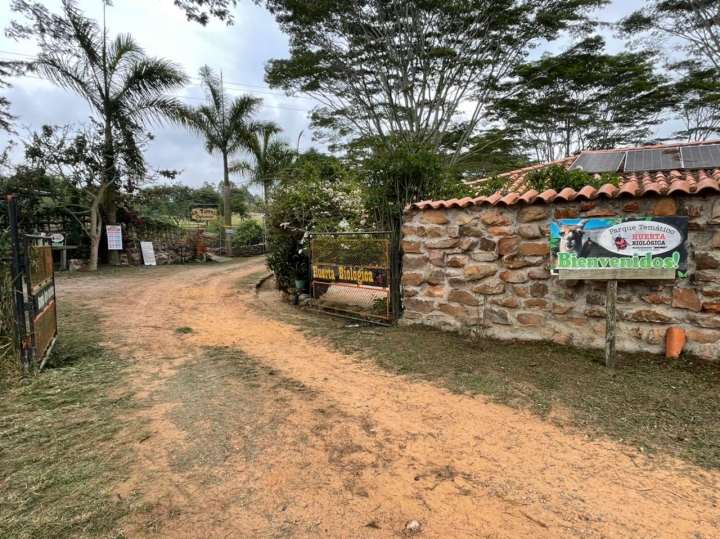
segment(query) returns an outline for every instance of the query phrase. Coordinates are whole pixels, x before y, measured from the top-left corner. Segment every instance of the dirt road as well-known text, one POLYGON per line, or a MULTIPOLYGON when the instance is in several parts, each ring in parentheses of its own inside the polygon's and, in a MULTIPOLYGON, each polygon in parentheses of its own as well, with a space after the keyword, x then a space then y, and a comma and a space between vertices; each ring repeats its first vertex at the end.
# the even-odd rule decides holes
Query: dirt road
POLYGON ((720 537, 720 475, 672 462, 657 466, 632 448, 568 433, 529 414, 384 372, 371 363, 337 353, 322 342, 308 340, 296 326, 280 321, 294 312, 271 291, 255 295, 234 285, 240 280, 264 272, 262 259, 240 264, 203 265, 179 269, 160 268, 108 276, 62 278, 58 284, 59 300, 92 305, 108 317, 103 322, 110 346, 137 359, 127 378, 143 408, 134 428, 124 434, 122 442, 131 448, 130 480, 116 488, 118 497, 136 496, 148 504, 146 515, 139 515, 124 530, 128 537, 232 538, 299 537, 364 538, 404 537, 406 522, 419 520, 422 538, 558 538, 573 537, 705 539, 720 537), (192 327, 192 333, 177 333, 179 327, 192 327))

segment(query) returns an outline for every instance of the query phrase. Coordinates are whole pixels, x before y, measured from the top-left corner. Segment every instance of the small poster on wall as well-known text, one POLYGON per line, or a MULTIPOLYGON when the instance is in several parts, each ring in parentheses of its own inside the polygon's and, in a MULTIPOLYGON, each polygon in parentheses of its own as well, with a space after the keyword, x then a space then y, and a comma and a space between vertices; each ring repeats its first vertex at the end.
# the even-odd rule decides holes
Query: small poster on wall
POLYGON ((143 259, 144 265, 153 266, 157 265, 152 242, 140 242, 143 259))
POLYGON ((123 250, 122 229, 120 225, 106 225, 107 236, 108 242, 108 250, 123 250))

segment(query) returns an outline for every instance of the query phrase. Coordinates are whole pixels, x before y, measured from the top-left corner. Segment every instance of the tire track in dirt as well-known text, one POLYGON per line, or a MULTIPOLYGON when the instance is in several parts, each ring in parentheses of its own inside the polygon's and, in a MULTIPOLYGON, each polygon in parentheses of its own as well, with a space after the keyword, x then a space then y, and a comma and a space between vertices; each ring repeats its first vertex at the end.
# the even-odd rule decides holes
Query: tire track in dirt
MULTIPOLYGON (((112 346, 137 358, 128 382, 138 390, 137 399, 149 401, 141 415, 153 435, 148 441, 132 443, 138 457, 131 481, 120 489, 123 496, 138 488, 146 501, 159 501, 161 526, 152 531, 163 537, 400 537, 408 519, 420 520, 424 537, 543 538, 570 537, 647 538, 708 538, 720 536, 720 475, 668 460, 661 466, 636 460, 633 449, 607 441, 589 441, 525 413, 468 396, 456 395, 427 382, 412 382, 332 350, 319 340, 309 340, 296 328, 273 318, 274 313, 289 311, 272 292, 255 295, 233 289, 234 281, 262 269, 262 259, 246 263, 169 269, 106 277, 61 279, 58 286, 60 300, 74 296, 108 316, 104 326, 112 346), (253 391, 262 406, 247 413, 247 424, 220 421, 228 447, 243 447, 249 440, 244 428, 256 429, 253 442, 258 449, 250 460, 231 450, 225 461, 211 465, 216 482, 209 485, 171 466, 174 450, 188 444, 189 433, 178 427, 177 410, 186 405, 182 392, 173 395, 174 402, 153 402, 153 397, 187 365, 203 360, 203 346, 225 346, 242 350, 266 369, 252 385, 227 378, 220 404, 230 407, 253 391), (276 375, 312 389, 312 397, 270 381, 276 375), (174 328, 192 326, 194 333, 179 338, 174 328)), ((135 527, 130 535, 141 536, 150 531, 135 527)))

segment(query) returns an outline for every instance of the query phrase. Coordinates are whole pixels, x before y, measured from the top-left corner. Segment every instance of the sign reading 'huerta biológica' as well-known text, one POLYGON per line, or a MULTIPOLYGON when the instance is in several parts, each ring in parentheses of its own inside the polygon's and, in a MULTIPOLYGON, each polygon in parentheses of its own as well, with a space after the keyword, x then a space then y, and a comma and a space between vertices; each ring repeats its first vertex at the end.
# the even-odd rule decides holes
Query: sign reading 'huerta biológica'
POLYGON ((553 255, 552 266, 553 274, 560 270, 597 270, 598 275, 604 270, 637 270, 638 276, 642 275, 643 270, 675 270, 676 277, 685 277, 687 272, 687 255, 688 217, 659 217, 657 218, 639 218, 617 219, 612 218, 568 219, 553 221, 550 228, 550 244, 553 255))

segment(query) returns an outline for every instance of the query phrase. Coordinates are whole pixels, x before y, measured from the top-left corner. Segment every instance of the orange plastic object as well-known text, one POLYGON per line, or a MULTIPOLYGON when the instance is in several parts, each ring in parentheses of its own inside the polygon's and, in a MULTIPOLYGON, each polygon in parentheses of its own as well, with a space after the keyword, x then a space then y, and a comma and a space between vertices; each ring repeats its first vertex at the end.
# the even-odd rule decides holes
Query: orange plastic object
POLYGON ((671 359, 678 359, 686 342, 686 332, 683 328, 669 327, 666 333, 666 358, 671 359))

